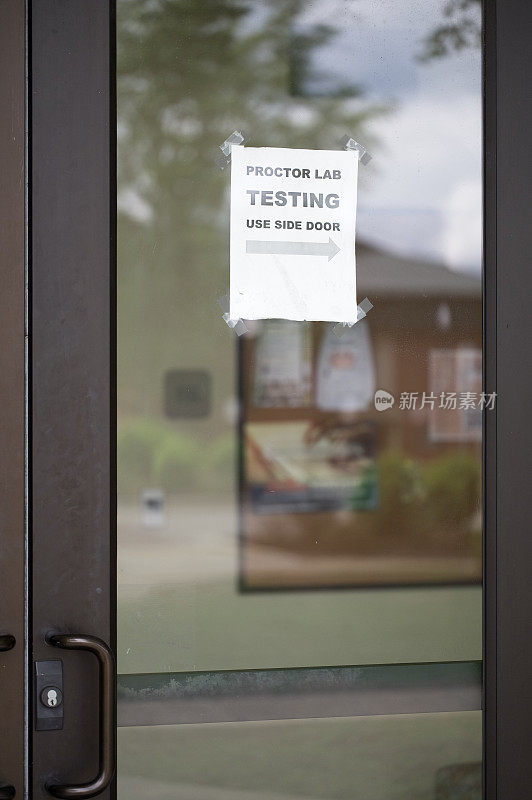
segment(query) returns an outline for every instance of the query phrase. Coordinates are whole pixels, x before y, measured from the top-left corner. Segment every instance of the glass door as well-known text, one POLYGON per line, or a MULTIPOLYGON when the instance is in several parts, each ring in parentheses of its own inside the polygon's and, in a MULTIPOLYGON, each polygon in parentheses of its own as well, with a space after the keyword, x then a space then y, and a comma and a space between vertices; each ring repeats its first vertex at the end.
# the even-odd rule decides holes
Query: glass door
POLYGON ((497 399, 482 389, 482 88, 480 3, 387 2, 164 2, 119 0, 117 10, 118 234, 118 596, 117 609, 119 793, 120 798, 288 800, 299 798, 382 800, 464 796, 480 799, 482 750, 481 687, 482 632, 481 491, 482 412, 490 414, 497 399), (249 146, 341 150, 343 137, 353 137, 373 156, 360 161, 356 256, 358 296, 374 305, 363 320, 343 331, 329 323, 261 320, 230 328, 223 319, 229 284, 229 173, 219 148, 233 131, 242 131, 249 146))

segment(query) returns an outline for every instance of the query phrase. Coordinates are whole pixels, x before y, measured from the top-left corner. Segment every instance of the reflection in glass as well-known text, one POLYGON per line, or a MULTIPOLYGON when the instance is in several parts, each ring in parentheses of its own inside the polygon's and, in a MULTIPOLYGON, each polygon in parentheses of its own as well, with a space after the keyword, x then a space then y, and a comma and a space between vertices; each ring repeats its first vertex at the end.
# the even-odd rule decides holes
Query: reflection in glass
POLYGON ((118 5, 119 288, 118 303, 119 670, 130 673, 480 659, 480 454, 481 292, 480 288, 481 172, 480 52, 476 45, 479 5, 453 9, 463 47, 445 37, 442 1, 288 1, 186 0, 122 0, 118 5), (367 295, 374 306, 364 321, 339 337, 328 325, 260 321, 240 340, 223 322, 217 300, 228 292, 228 174, 214 164, 219 144, 235 129, 245 130, 254 145, 334 149, 347 132, 366 145, 374 159, 361 169, 357 231, 358 301, 367 295))
POLYGON ((481 800, 481 713, 477 712, 383 716, 310 720, 295 720, 122 728, 119 732, 119 797, 123 800, 143 800, 146 796, 164 800, 283 800, 431 800, 435 798, 465 797, 469 800, 481 800))
POLYGON ((118 0, 118 517, 119 796, 127 800, 149 797, 158 800, 422 800, 481 796, 481 722, 478 662, 481 656, 480 517, 481 420, 495 400, 481 396, 481 178, 480 3, 439 0, 260 0, 118 0), (358 302, 368 296, 374 308, 353 328, 270 319, 248 324, 248 333, 240 338, 224 323, 219 302, 229 291, 229 171, 215 164, 220 144, 236 129, 245 131, 251 145, 334 150, 346 134, 365 144, 374 158, 360 168, 357 248, 358 302))

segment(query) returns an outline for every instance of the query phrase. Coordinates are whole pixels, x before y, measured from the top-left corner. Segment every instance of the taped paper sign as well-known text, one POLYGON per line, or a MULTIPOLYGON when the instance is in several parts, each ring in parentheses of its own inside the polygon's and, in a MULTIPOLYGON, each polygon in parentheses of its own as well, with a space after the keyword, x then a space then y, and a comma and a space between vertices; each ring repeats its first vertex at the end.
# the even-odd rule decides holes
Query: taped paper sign
POLYGON ((269 319, 270 318, 354 323, 357 319, 355 237, 358 164, 358 154, 353 151, 333 151, 233 146, 231 160, 231 247, 230 270, 230 319, 269 319))

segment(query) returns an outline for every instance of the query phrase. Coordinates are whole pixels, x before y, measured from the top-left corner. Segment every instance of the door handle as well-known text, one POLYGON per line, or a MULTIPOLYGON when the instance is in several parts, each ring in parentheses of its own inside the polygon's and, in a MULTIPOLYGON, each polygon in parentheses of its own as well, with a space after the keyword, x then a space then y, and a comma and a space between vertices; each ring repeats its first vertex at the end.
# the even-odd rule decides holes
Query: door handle
POLYGON ((4 652, 13 649, 16 643, 15 637, 9 634, 0 635, 0 652, 4 652))
POLYGON ((0 787, 0 800, 12 800, 15 796, 15 787, 8 785, 0 787))
POLYGON ((95 655, 99 663, 99 772, 94 780, 85 784, 69 785, 50 784, 46 786, 47 791, 55 797, 67 800, 74 798, 91 798, 103 792, 114 778, 116 754, 116 709, 115 664, 112 652, 102 640, 94 636, 65 634, 49 636, 47 640, 51 645, 68 650, 85 650, 95 655))

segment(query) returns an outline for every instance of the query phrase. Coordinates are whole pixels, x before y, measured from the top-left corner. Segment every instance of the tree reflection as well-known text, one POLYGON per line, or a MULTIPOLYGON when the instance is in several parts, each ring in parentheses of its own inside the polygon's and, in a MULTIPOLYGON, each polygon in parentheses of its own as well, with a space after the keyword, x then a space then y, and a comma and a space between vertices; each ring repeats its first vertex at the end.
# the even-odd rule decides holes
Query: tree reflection
POLYGON ((175 364, 177 345, 198 363, 207 360, 229 394, 232 390, 229 349, 224 337, 218 358, 211 352, 219 346, 221 321, 215 298, 228 290, 228 176, 213 164, 219 144, 236 128, 249 133, 253 145, 310 148, 335 148, 345 132, 367 141, 366 121, 381 110, 367 103, 356 85, 343 85, 340 97, 307 97, 299 90, 310 67, 312 50, 327 43, 334 48, 335 25, 305 26, 305 37, 292 33, 305 4, 302 0, 269 0, 259 3, 225 0, 121 0, 118 11, 119 200, 121 211, 119 222, 120 271, 119 280, 120 327, 119 331, 121 399, 122 411, 151 413, 160 407, 159 399, 148 387, 160 383, 163 365, 175 364))
POLYGON ((429 61, 436 58, 442 58, 452 53, 467 49, 480 48, 482 36, 482 23, 481 0, 448 0, 443 9, 443 21, 423 41, 424 48, 420 56, 420 61, 429 61))

